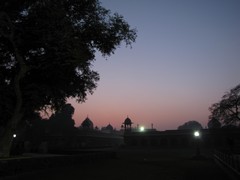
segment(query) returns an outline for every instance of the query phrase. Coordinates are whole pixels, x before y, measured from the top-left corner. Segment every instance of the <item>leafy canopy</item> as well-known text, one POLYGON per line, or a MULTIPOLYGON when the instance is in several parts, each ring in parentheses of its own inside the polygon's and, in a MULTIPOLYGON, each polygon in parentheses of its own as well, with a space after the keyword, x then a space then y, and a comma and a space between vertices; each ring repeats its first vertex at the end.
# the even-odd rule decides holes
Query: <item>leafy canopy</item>
POLYGON ((93 93, 99 79, 99 74, 91 69, 93 63, 95 59, 95 54, 98 50, 104 56, 110 56, 123 41, 127 46, 136 40, 136 30, 131 28, 121 15, 117 13, 113 14, 102 6, 98 0, 4 0, 0 2, 0 103, 0 114, 4 114, 4 119, 8 119, 16 101, 14 90, 16 77, 20 78, 20 85, 23 101, 22 106, 22 110, 32 111, 41 109, 47 106, 54 108, 58 108, 65 103, 67 98, 74 97, 80 102, 85 100, 88 93, 93 93), (19 72, 24 66, 25 70, 20 75, 19 72))
POLYGON ((225 94, 222 98, 218 103, 214 103, 209 109, 211 113, 210 117, 209 118, 210 120, 215 118, 221 122, 226 125, 239 125, 240 121, 240 84, 238 85, 230 90, 230 91, 225 93, 225 94))
POLYGON ((198 130, 203 129, 201 124, 198 122, 194 120, 190 121, 189 121, 178 127, 178 130, 183 130, 187 129, 198 130))

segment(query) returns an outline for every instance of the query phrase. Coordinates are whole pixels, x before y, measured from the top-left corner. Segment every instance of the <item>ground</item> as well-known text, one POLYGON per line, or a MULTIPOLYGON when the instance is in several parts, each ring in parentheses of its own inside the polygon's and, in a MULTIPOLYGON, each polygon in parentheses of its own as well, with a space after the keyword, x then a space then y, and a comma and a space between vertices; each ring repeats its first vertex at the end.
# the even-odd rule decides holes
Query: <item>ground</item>
POLYGON ((109 180, 147 180, 153 180, 157 179, 168 180, 197 180, 208 179, 227 180, 228 178, 226 174, 217 166, 211 157, 211 153, 203 153, 204 158, 197 159, 193 158, 195 153, 193 149, 160 149, 126 149, 117 150, 116 158, 106 160, 102 159, 97 161, 89 162, 83 165, 59 168, 53 168, 46 170, 42 170, 37 172, 27 173, 14 178, 20 180, 34 179, 35 180, 73 180, 77 179, 90 180, 100 179, 109 180))

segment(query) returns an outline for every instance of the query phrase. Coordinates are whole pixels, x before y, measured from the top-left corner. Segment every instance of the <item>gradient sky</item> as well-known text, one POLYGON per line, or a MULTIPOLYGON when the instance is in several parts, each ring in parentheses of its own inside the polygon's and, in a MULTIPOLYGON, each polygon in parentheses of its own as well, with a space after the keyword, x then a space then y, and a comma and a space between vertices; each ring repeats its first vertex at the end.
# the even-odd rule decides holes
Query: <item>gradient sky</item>
POLYGON ((177 129, 177 127, 190 120, 195 120, 201 123, 204 128, 207 125, 209 113, 208 108, 214 103, 220 100, 224 93, 240 83, 240 0, 100 0, 105 8, 123 15, 125 19, 133 28, 137 28, 138 32, 138 36, 136 41, 131 48, 126 48, 124 44, 116 50, 116 53, 106 59, 97 54, 93 69, 99 72, 101 80, 98 83, 98 87, 93 95, 89 95, 85 103, 78 104, 71 100, 70 102, 75 108, 74 119, 77 127, 87 116, 93 121, 94 125, 100 127, 112 124, 115 128, 120 129, 121 124, 127 116, 134 122, 133 126, 142 125, 150 129, 152 123, 157 130, 177 129))

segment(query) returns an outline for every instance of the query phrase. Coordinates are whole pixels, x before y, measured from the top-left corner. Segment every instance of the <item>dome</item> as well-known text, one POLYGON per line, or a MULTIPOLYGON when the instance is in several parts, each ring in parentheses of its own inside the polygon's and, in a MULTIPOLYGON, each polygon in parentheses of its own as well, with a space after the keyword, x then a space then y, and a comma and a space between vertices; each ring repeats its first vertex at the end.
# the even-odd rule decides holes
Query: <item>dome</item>
POLYGON ((130 118, 128 117, 127 117, 124 122, 123 124, 128 125, 129 125, 133 124, 130 118))
POLYGON ((106 130, 113 131, 113 127, 110 123, 107 127, 106 125, 106 130))
POLYGON ((93 127, 93 123, 88 117, 82 122, 81 127, 86 128, 93 129, 94 125, 93 127))

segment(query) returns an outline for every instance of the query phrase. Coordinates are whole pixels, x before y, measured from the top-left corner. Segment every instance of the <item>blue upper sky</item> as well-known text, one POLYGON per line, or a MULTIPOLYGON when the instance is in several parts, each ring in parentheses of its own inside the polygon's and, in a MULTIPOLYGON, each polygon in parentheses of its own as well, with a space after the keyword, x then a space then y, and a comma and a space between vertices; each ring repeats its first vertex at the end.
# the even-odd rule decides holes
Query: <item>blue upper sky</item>
POLYGON ((136 28, 138 32, 138 36, 136 41, 131 48, 126 48, 124 44, 117 49, 115 53, 106 60, 97 54, 93 69, 99 72, 101 79, 94 94, 88 96, 88 100, 84 103, 79 105, 75 104, 75 113, 74 118, 77 125, 88 115, 97 126, 104 126, 110 123, 118 129, 126 117, 128 115, 136 125, 144 125, 150 128, 152 123, 157 130, 175 129, 180 125, 189 120, 197 120, 205 127, 207 123, 209 114, 208 108, 214 103, 220 100, 224 93, 233 87, 240 83, 240 0, 100 0, 105 8, 123 15, 125 20, 129 23, 132 28, 136 28))

